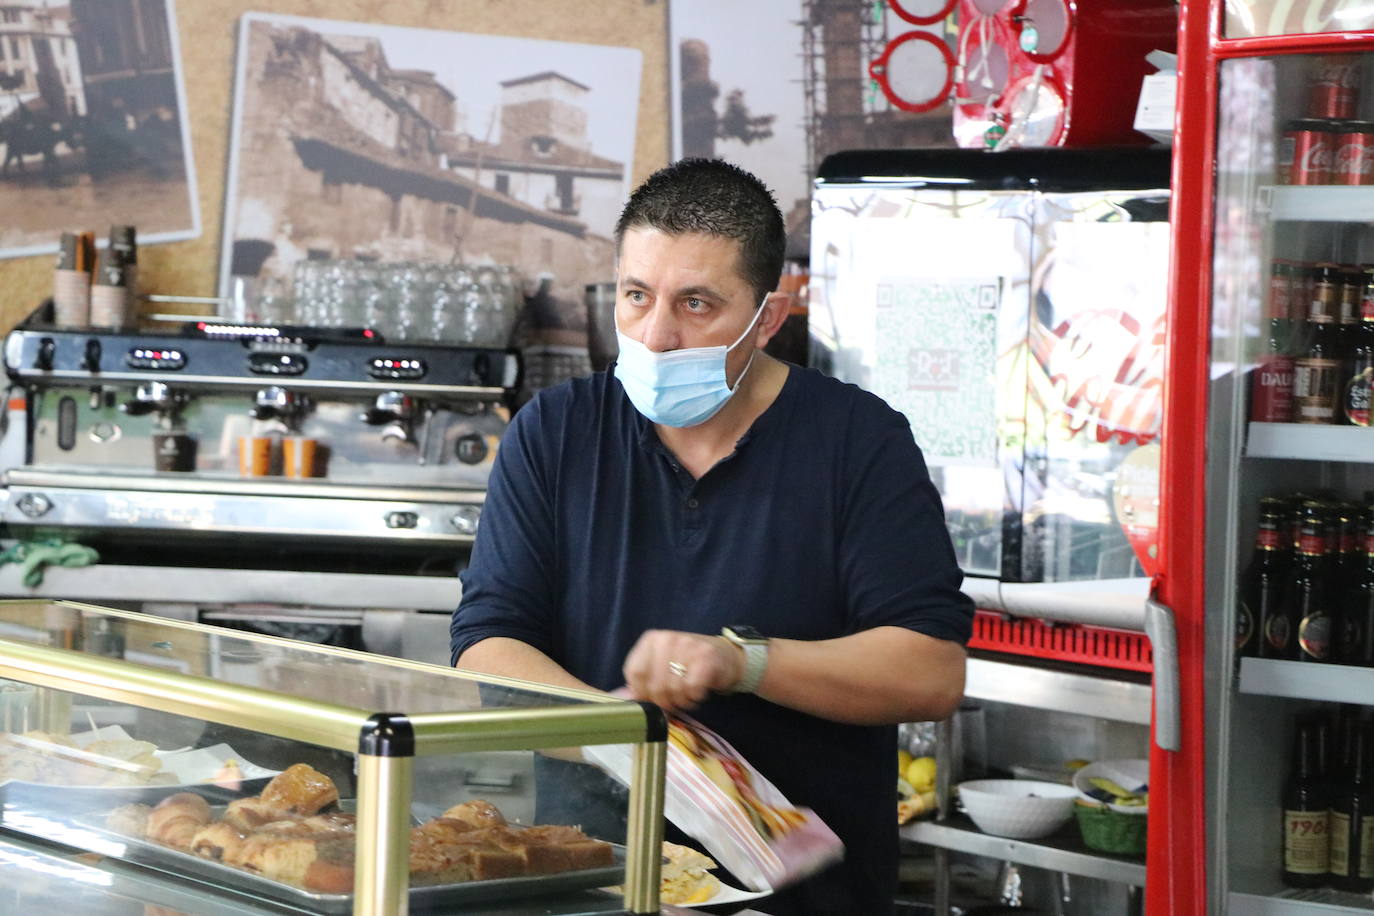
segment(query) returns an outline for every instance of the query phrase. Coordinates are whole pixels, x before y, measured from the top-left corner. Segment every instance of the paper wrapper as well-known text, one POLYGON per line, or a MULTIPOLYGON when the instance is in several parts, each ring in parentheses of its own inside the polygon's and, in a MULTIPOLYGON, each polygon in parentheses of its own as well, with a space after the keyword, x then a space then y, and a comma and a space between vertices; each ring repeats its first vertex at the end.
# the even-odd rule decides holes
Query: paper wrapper
MULTIPOLYGON (((687 729, 698 742, 708 748, 727 772, 737 773, 736 784, 729 792, 711 778, 701 764, 674 739, 669 742, 664 806, 666 819, 700 842, 717 861, 753 891, 768 892, 808 877, 843 857, 844 845, 830 828, 810 809, 795 807, 719 735, 686 717, 670 720, 673 727, 687 729), (765 820, 775 825, 766 834, 758 829, 738 797, 749 793, 767 812, 765 820)), ((628 745, 585 746, 584 756, 627 786, 631 771, 631 751, 628 745)))

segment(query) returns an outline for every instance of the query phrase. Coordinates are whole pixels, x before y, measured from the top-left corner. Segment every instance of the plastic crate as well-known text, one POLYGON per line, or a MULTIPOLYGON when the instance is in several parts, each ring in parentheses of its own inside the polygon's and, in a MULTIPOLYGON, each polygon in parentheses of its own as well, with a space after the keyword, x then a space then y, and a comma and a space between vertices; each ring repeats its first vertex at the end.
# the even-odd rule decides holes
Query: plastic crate
POLYGON ((996 612, 978 610, 975 615, 969 648, 1022 655, 1134 671, 1151 672, 1153 667, 1151 646, 1143 633, 1077 624, 1049 623, 1035 618, 1010 618, 996 612))

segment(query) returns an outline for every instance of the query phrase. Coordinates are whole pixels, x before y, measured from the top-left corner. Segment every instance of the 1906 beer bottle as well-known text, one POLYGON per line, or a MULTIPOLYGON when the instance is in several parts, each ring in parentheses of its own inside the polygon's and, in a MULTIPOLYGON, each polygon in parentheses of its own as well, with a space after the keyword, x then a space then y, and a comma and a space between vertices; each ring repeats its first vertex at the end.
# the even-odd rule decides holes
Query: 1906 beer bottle
POLYGON ((1374 888, 1374 781, 1370 770, 1374 760, 1374 736, 1370 732, 1368 724, 1356 720, 1347 737, 1348 746, 1344 754, 1346 767, 1332 787, 1329 829, 1330 841, 1330 884, 1337 889, 1358 892, 1367 892, 1374 888))
POLYGON ((1283 822, 1283 862, 1282 881, 1290 886, 1306 888, 1323 886, 1327 880, 1330 857, 1329 832, 1330 788, 1321 763, 1321 733, 1316 722, 1309 719, 1300 719, 1297 726, 1292 766, 1282 794, 1283 822))

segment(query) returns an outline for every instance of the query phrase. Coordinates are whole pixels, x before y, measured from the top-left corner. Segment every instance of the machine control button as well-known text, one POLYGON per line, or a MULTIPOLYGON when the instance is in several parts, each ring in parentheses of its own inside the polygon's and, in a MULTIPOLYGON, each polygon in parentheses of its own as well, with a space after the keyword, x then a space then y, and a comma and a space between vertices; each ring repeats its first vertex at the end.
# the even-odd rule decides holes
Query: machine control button
POLYGON ((260 375, 293 376, 298 376, 304 373, 308 368, 309 363, 306 357, 300 354, 263 352, 254 352, 249 355, 248 367, 250 372, 260 375))
POLYGON ((385 519, 388 528, 397 529, 413 529, 418 526, 419 518, 417 513, 408 511, 393 511, 386 514, 385 519))
POLYGON ((456 456, 461 463, 473 465, 478 464, 485 460, 490 450, 485 438, 477 433, 468 433, 458 438, 455 447, 456 456))
POLYGON ((186 367, 186 355, 178 349, 166 348, 135 347, 128 352, 125 357, 126 366, 133 369, 141 369, 165 371, 176 371, 186 367))
POLYGON ((55 341, 49 337, 44 337, 40 339, 37 353, 35 357, 34 368, 45 371, 51 370, 54 364, 55 348, 55 341))
POLYGON ((81 363, 81 368, 88 371, 95 372, 99 372, 102 352, 102 347, 101 342, 97 339, 93 338, 86 341, 83 357, 81 363))
POLYGON ((477 506, 464 506, 459 508, 451 518, 450 523, 453 528, 461 534, 469 536, 475 535, 479 527, 481 508, 477 506))
POLYGON ((374 357, 368 361, 367 369, 370 376, 377 379, 421 379, 427 374, 427 366, 424 360, 416 358, 374 357))
POLYGON ((53 506, 51 500, 42 494, 36 493, 26 493, 17 500, 16 505, 20 512, 29 518, 38 518, 50 511, 53 506))

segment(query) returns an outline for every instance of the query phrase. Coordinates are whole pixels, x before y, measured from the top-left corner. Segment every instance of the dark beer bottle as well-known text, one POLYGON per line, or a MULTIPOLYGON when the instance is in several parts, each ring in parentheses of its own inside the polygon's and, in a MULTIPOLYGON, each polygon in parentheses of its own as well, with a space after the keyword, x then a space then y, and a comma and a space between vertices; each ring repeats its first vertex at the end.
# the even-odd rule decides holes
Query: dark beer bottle
POLYGON ((1236 651, 1239 656, 1263 656, 1264 635, 1270 618, 1282 612, 1282 588, 1288 572, 1290 552, 1287 540, 1286 505, 1282 499, 1268 497, 1261 500, 1254 551, 1241 580, 1235 633, 1236 651))
POLYGON ((1365 560, 1362 574, 1349 593, 1339 618, 1337 657, 1341 663, 1362 666, 1374 666, 1374 506, 1363 519, 1363 546, 1365 560))
POLYGON ((1309 500, 1303 504, 1299 541, 1284 600, 1288 608, 1288 621, 1296 623, 1297 658, 1304 661, 1325 662, 1330 660, 1332 625, 1330 583, 1331 572, 1329 523, 1324 502, 1309 500))
POLYGON ((1304 344, 1297 356, 1294 369, 1294 398, 1295 418, 1298 423, 1329 424, 1337 423, 1336 402, 1342 367, 1342 352, 1339 327, 1340 288, 1339 270, 1335 264, 1322 264, 1317 267, 1317 278, 1311 295, 1304 336, 1304 344))
POLYGON ((1292 768, 1283 790, 1283 882, 1289 886, 1307 888, 1323 886, 1327 881, 1330 854, 1329 833, 1330 789, 1325 775, 1321 769, 1321 735, 1314 720, 1299 718, 1295 740, 1292 768))
POLYGON ((1333 787, 1329 828, 1330 842, 1330 884, 1338 889, 1359 892, 1374 890, 1374 781, 1369 770, 1374 761, 1374 735, 1367 724, 1356 720, 1348 738, 1345 768, 1333 787))
POLYGON ((1374 389, 1374 293, 1368 286, 1374 283, 1372 278, 1362 289, 1360 309, 1360 320, 1351 333, 1351 343, 1343 374, 1343 390, 1340 395, 1346 421, 1356 426, 1370 426, 1372 409, 1371 394, 1374 389))

